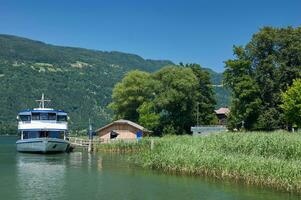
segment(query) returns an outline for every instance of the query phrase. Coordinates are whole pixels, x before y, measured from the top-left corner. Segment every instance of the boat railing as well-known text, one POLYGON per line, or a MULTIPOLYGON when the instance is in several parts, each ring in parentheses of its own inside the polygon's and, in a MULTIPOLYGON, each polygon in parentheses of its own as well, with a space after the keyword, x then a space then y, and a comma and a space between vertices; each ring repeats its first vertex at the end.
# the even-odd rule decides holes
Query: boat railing
POLYGON ((30 121, 19 121, 19 123, 24 124, 35 123, 33 124, 37 123, 35 124, 42 123, 50 123, 54 124, 52 123, 57 124, 65 124, 69 123, 65 121, 49 120, 32 120, 30 121))

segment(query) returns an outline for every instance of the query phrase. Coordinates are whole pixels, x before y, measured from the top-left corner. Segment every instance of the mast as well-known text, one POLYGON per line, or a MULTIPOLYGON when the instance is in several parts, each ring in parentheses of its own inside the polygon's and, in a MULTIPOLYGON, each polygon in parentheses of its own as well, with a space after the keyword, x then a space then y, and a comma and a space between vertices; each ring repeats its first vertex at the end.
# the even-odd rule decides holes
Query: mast
POLYGON ((36 100, 37 102, 41 102, 39 104, 39 108, 45 108, 45 102, 49 102, 52 100, 45 100, 44 95, 44 93, 42 93, 42 96, 40 100, 36 100))

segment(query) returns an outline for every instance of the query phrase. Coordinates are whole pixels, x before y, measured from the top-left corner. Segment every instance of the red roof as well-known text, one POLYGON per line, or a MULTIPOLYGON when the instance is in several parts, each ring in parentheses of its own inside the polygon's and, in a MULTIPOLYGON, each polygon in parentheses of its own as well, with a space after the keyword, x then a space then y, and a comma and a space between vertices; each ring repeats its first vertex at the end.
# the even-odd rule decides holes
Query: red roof
POLYGON ((230 110, 227 108, 220 108, 217 110, 215 110, 215 113, 218 114, 226 114, 230 113, 230 110))

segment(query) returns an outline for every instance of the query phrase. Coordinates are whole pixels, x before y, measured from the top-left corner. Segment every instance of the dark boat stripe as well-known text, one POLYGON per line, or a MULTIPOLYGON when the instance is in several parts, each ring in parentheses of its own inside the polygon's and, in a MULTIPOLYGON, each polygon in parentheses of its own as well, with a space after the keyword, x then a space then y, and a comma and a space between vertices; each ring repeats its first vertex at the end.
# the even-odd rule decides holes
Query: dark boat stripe
POLYGON ((16 144, 29 143, 42 143, 44 141, 19 141, 21 142, 16 142, 16 144))
MULTIPOLYGON (((16 144, 29 143, 41 143, 44 141, 19 141, 21 142, 16 142, 16 144)), ((68 144, 68 142, 54 141, 46 141, 49 143, 61 143, 68 144)))

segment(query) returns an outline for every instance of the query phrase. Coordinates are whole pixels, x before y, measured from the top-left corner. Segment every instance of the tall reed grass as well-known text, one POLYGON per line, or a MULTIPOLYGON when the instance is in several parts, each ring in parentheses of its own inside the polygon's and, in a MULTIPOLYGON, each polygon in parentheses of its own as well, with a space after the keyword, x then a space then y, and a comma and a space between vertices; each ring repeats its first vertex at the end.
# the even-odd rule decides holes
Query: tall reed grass
POLYGON ((146 138, 146 139, 141 140, 139 141, 135 140, 131 141, 126 141, 120 140, 112 141, 109 143, 104 143, 96 146, 93 148, 97 151, 115 152, 126 153, 141 152, 146 150, 148 147, 150 143, 150 140, 146 138))
POLYGON ((301 134, 296 133, 278 132, 267 133, 261 132, 249 132, 244 133, 226 133, 201 137, 182 136, 164 137, 159 139, 155 139, 155 144, 153 150, 150 150, 150 139, 144 139, 139 143, 126 145, 133 145, 129 147, 124 144, 116 144, 111 148, 126 149, 130 149, 138 152, 131 156, 133 161, 137 164, 146 167, 172 172, 189 174, 194 175, 207 175, 222 179, 233 179, 238 181, 242 181, 248 184, 253 184, 265 186, 287 191, 301 193, 301 134))

